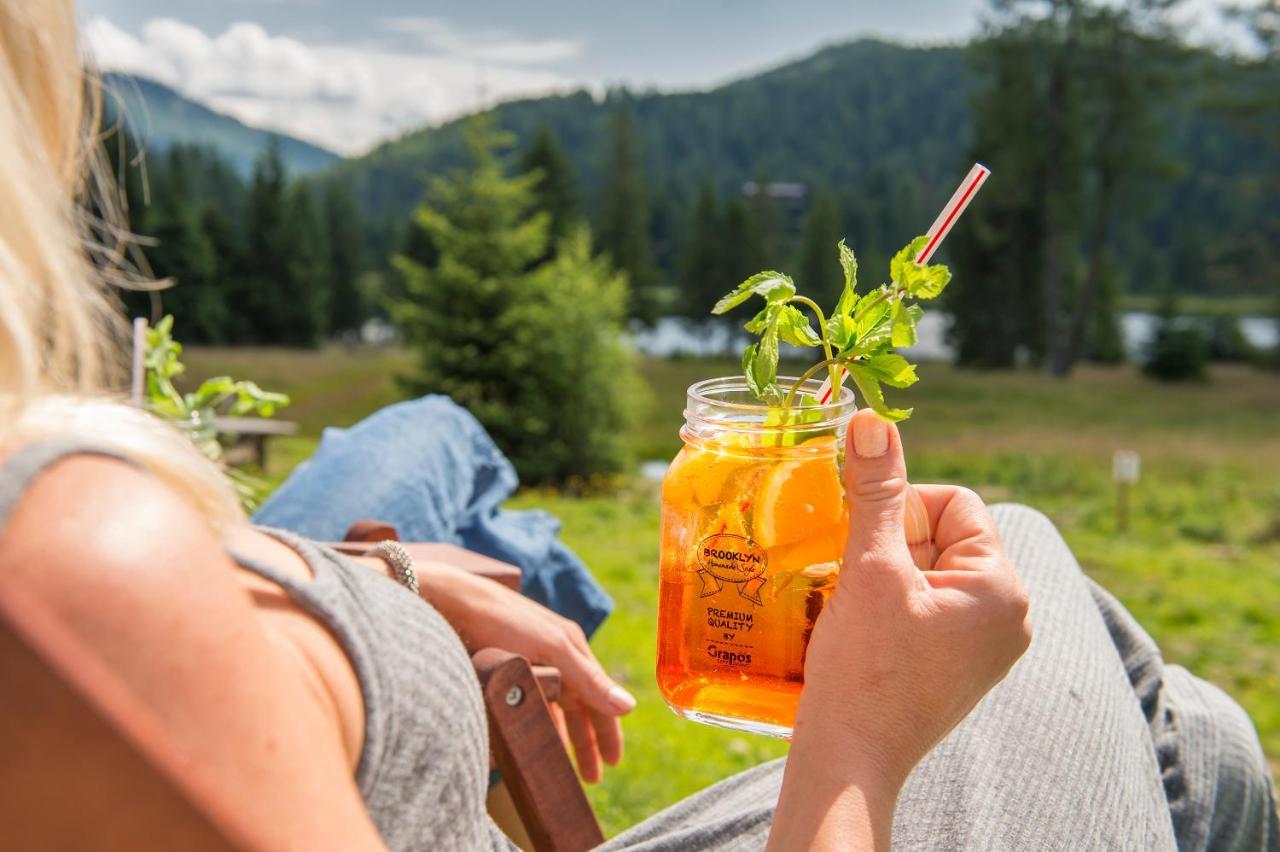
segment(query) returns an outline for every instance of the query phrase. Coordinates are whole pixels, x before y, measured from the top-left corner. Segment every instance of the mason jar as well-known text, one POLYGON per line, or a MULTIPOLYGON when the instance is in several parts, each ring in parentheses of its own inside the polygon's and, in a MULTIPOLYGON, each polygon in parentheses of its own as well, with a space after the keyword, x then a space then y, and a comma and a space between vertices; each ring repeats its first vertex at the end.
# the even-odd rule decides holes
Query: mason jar
MULTIPOLYGON (((849 526, 842 472, 846 429, 856 409, 852 391, 845 387, 833 402, 790 409, 771 408, 755 399, 741 376, 700 381, 689 388, 681 448, 663 481, 657 679, 663 697, 678 715, 694 721, 745 731, 789 738, 804 680, 805 652, 813 626, 833 588, 841 567, 849 526)), ((815 397, 821 383, 813 379, 801 391, 815 397)), ((789 389, 796 379, 779 378, 779 385, 789 389)))

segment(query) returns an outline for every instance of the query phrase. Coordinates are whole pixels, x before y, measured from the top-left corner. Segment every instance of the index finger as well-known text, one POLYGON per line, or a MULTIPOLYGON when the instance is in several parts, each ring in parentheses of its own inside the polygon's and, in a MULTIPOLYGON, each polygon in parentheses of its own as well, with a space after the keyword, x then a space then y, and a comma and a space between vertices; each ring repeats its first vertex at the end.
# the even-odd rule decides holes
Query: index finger
POLYGON ((996 525, 985 503, 977 493, 968 488, 948 485, 927 484, 914 486, 928 514, 932 540, 939 556, 955 545, 963 542, 978 545, 985 545, 1002 550, 996 525))

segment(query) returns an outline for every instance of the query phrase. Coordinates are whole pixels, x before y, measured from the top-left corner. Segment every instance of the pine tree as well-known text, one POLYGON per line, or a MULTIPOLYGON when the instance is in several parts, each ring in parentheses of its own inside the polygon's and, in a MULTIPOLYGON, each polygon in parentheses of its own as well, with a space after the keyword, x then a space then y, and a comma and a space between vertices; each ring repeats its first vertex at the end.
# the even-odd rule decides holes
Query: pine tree
POLYGON ((318 344, 328 335, 331 298, 331 278, 326 269, 329 253, 324 226, 307 183, 295 181, 286 194, 286 225, 281 249, 289 255, 289 286, 294 300, 290 324, 291 330, 286 339, 290 343, 309 346, 318 344))
POLYGON ((197 151, 187 146, 175 146, 169 150, 155 173, 167 190, 149 212, 149 235, 154 243, 147 252, 152 272, 160 278, 170 280, 170 286, 158 293, 162 313, 174 314, 177 331, 191 342, 224 342, 228 312, 222 294, 217 288, 217 260, 212 245, 204 232, 199 209, 192 204, 193 173, 198 167, 197 151))
POLYGON ((256 162, 249 192, 247 220, 248 232, 245 261, 245 305, 231 307, 244 310, 251 337, 257 341, 308 346, 316 344, 324 334, 327 302, 318 260, 322 256, 320 230, 309 191, 300 186, 290 193, 277 139, 273 139, 256 162))
POLYGON ((765 259, 759 235, 755 228, 755 222, 745 201, 738 195, 727 201, 721 221, 721 241, 724 265, 722 274, 725 285, 721 290, 721 295, 746 278, 765 268, 765 259))
POLYGON ((1095 363, 1116 364, 1123 362, 1126 357, 1123 333, 1120 322, 1118 305, 1121 289, 1119 277, 1114 263, 1109 254, 1105 254, 1095 297, 1093 301, 1093 314, 1084 343, 1086 357, 1095 363))
POLYGON ((777 203, 769 193, 769 181, 763 171, 758 171, 753 182, 755 189, 748 199, 748 206, 753 223, 753 230, 758 241, 758 253, 762 260, 762 268, 778 268, 786 259, 783 255, 784 232, 782 216, 777 203))
POLYGON ((549 214, 532 212, 535 176, 506 177, 497 152, 511 143, 509 136, 494 129, 488 119, 476 118, 469 121, 466 132, 469 160, 468 167, 432 181, 427 199, 414 213, 412 242, 431 246, 435 259, 430 265, 405 253, 393 258, 405 296, 390 303, 391 316, 419 357, 417 370, 403 380, 411 393, 443 393, 470 410, 508 452, 519 443, 523 427, 519 413, 510 403, 513 377, 511 362, 517 347, 499 329, 500 321, 525 285, 529 270, 548 249, 549 214))
POLYGON ((646 319, 655 319, 660 298, 655 291, 657 284, 649 240, 649 206, 644 177, 641 148, 630 109, 621 106, 613 111, 607 161, 596 242, 597 250, 607 253, 613 264, 626 273, 634 301, 632 307, 633 315, 646 319))
POLYGON ((945 302, 955 318, 951 333, 959 364, 988 368, 1012 368, 1023 351, 1038 359, 1045 349, 1046 317, 1045 295, 1041 284, 1045 250, 1048 243, 1041 130, 1041 46, 1023 30, 1010 28, 973 44, 969 57, 987 83, 970 102, 975 122, 972 153, 993 169, 981 198, 962 217, 946 246, 962 285, 948 289, 945 302))
POLYGON ((282 250, 280 239, 284 230, 286 177, 278 142, 273 140, 256 160, 249 190, 247 215, 245 267, 245 302, 240 308, 244 312, 249 340, 283 340, 287 307, 282 292, 290 279, 289 262, 282 250))
POLYGON ((724 249, 721 242, 722 228, 718 201, 713 187, 709 180, 703 182, 696 204, 691 213, 687 228, 688 240, 681 266, 682 292, 680 302, 684 314, 693 319, 706 319, 717 300, 738 282, 725 279, 724 249))
POLYGON ((549 247, 554 251, 573 225, 580 220, 579 201, 576 180, 572 167, 548 126, 544 124, 539 129, 532 143, 525 151, 520 162, 520 172, 525 173, 537 172, 538 178, 533 188, 535 208, 549 213, 549 247))
POLYGON ((348 186, 333 180, 325 187, 324 206, 324 229, 328 252, 325 272, 329 282, 328 328, 332 332, 342 332, 357 329, 366 317, 366 307, 359 286, 358 278, 361 270, 362 228, 359 213, 348 186))
POLYGON ((602 256, 592 257, 590 234, 584 226, 576 226, 563 240, 552 258, 534 271, 502 322, 514 350, 511 368, 517 379, 506 384, 510 406, 522 416, 521 427, 507 435, 509 449, 525 483, 549 482, 590 486, 594 477, 622 473, 630 459, 628 427, 637 414, 642 391, 630 357, 620 342, 627 302, 626 279, 602 256))
POLYGON ((432 247, 429 264, 403 253, 394 258, 405 295, 391 303, 391 315, 418 354, 418 369, 402 381, 412 393, 445 393, 476 416, 514 463, 524 482, 564 482, 620 470, 626 459, 623 437, 634 378, 618 337, 626 303, 625 282, 603 257, 592 259, 586 229, 572 229, 550 261, 537 261, 547 255, 550 214, 535 210, 534 189, 539 175, 506 176, 498 154, 511 138, 495 130, 487 118, 473 118, 467 128, 469 166, 433 181, 427 199, 413 215, 414 243, 432 247))
POLYGON ((807 292, 818 294, 819 302, 825 305, 835 304, 843 285, 843 278, 838 256, 837 246, 842 237, 839 208, 833 195, 826 188, 821 188, 813 196, 812 204, 803 221, 797 284, 807 292))

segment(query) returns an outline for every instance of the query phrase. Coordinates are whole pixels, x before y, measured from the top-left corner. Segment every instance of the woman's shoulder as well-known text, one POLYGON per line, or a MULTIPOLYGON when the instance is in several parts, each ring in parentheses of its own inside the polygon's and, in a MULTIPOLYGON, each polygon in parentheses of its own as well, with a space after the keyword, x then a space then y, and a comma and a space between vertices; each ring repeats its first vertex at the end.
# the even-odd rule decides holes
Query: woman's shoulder
POLYGON ((162 480, 120 458, 72 452, 45 466, 25 487, 0 534, 0 583, 18 583, 122 679, 175 737, 178 746, 218 786, 231 791, 264 847, 302 837, 344 837, 360 848, 375 835, 351 782, 348 761, 337 727, 309 693, 290 650, 264 626, 214 528, 195 507, 162 480), (321 825, 298 810, 297 801, 323 802, 321 825))

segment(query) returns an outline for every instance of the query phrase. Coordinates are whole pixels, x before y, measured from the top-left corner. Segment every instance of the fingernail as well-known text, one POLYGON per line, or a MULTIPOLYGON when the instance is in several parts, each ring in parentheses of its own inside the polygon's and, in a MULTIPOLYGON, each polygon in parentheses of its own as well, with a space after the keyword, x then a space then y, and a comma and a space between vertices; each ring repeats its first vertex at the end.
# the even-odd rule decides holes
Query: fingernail
POLYGON ((612 705, 621 713, 629 713, 636 705, 636 699, 629 693, 620 686, 614 685, 608 692, 609 699, 612 705))
POLYGON ((859 412, 853 419, 853 441, 855 453, 861 458, 876 458, 884 455, 888 448, 889 438, 888 425, 872 412, 859 412))

